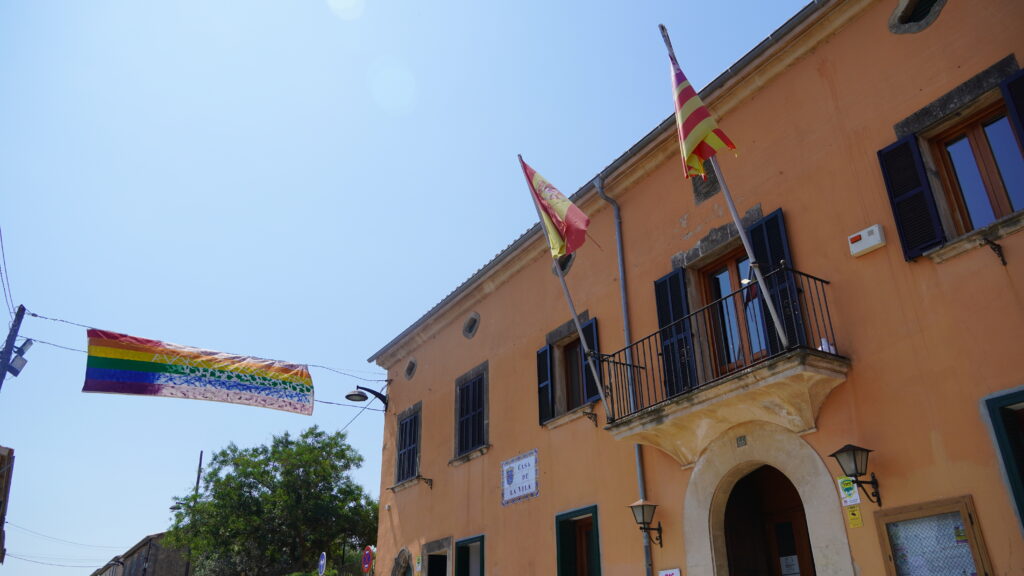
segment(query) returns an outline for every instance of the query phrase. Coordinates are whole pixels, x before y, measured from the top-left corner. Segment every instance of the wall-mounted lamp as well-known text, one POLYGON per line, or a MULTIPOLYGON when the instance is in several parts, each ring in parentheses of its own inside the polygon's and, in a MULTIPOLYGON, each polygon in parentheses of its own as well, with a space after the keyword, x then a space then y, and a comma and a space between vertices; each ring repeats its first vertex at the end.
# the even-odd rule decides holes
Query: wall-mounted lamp
POLYGON ((651 526, 657 505, 641 499, 629 506, 641 531, 647 533, 650 538, 662 548, 662 528, 660 520, 656 528, 651 526))
POLYGON ((855 484, 859 486, 869 501, 876 503, 880 508, 882 505, 879 490, 879 484, 874 473, 870 475, 871 481, 860 481, 859 477, 866 475, 868 466, 868 456, 872 450, 848 444, 830 455, 837 460, 844 474, 852 479, 855 484), (872 490, 870 494, 863 486, 871 486, 872 490))
POLYGON ((370 393, 381 402, 386 410, 388 406, 388 400, 386 395, 369 388, 360 386, 356 386, 356 389, 346 394, 345 398, 350 401, 355 402, 363 402, 367 401, 368 397, 366 393, 370 393))

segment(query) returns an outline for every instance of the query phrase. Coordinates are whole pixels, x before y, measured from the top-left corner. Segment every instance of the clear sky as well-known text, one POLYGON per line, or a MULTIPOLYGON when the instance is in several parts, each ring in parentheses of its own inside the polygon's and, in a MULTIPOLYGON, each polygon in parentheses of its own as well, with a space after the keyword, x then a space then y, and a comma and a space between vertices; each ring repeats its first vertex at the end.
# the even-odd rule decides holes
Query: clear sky
MULTIPOLYGON (((668 61, 656 24, 668 25, 683 69, 698 88, 711 81, 797 12, 807 0, 544 1, 280 0, 72 1, 0 0, 0 218, 13 301, 40 315, 189 346, 337 368, 370 380, 384 373, 365 361, 533 224, 536 217, 516 157, 517 152, 567 195, 574 192, 672 113, 668 61)), ((21 376, 7 379, 0 394, 0 443, 17 451, 6 529, 8 557, 0 573, 24 576, 86 574, 146 536, 168 528, 172 498, 192 490, 200 450, 207 455, 231 442, 248 447, 315 424, 332 431, 349 424, 359 409, 317 403, 313 417, 250 407, 189 400, 82 394, 86 354, 37 343, 21 376)), ((350 441, 366 459, 355 479, 378 495, 383 415, 367 411, 347 428, 350 441)), ((84 351, 84 328, 28 317, 21 334, 84 351)), ((317 399, 339 403, 360 380, 312 367, 317 399)))

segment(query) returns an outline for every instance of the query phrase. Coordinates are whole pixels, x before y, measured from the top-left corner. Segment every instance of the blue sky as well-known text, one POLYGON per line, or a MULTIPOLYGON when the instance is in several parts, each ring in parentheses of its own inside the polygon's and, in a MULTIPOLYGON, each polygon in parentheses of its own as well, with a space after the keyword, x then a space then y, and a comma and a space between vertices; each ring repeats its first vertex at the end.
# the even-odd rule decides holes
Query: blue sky
MULTIPOLYGON (((192 346, 337 368, 367 379, 384 374, 365 360, 531 226, 536 218, 516 158, 517 153, 565 193, 572 194, 672 112, 667 57, 656 24, 668 25, 681 63, 693 85, 704 86, 797 12, 806 1, 759 0, 600 2, 523 0, 519 2, 319 0, 48 1, 0 0, 0 222, 14 301, 43 316, 192 346)), ((359 409, 318 404, 312 417, 249 407, 187 400, 82 394, 86 354, 37 344, 21 377, 7 379, 0 394, 0 445, 15 448, 17 458, 7 518, 7 559, 0 573, 31 576, 81 574, 94 567, 169 524, 172 498, 190 491, 200 450, 208 455, 231 442, 247 447, 315 424, 332 431, 347 425, 359 409)), ((383 416, 365 411, 347 429, 350 441, 366 458, 355 479, 377 495, 383 416)), ((86 348, 84 328, 28 317, 21 334, 72 348, 86 348)), ((317 398, 338 403, 360 380, 313 367, 317 398)))

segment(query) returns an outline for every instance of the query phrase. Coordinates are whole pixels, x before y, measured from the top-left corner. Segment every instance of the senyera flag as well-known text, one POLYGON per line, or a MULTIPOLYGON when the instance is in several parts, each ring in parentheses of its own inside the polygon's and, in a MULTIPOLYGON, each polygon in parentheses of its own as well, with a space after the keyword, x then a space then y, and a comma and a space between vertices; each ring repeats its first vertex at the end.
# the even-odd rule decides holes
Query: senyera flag
POLYGON ((520 154, 519 160, 535 201, 540 210, 542 224, 545 228, 553 259, 572 253, 584 243, 589 222, 589 218, 559 191, 525 162, 520 154))
POLYGON ((307 366, 257 358, 228 354, 89 328, 87 372, 83 392, 113 393, 208 400, 264 407, 308 415, 312 414, 314 397, 312 380, 307 366))
POLYGON ((678 65, 665 25, 658 25, 668 50, 671 63, 671 73, 674 93, 675 115, 678 134, 686 177, 699 176, 705 178, 704 162, 723 149, 735 149, 735 145, 718 126, 716 122, 704 105, 696 91, 688 81, 678 65))

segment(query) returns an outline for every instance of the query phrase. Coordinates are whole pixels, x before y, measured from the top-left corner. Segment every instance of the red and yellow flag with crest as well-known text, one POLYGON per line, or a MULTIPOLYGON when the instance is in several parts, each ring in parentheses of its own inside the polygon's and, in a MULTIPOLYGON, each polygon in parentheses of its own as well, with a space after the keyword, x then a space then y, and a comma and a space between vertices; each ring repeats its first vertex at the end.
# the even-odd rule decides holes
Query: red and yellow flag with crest
POLYGON ((589 222, 589 218, 559 191, 525 162, 520 155, 519 159, 534 199, 538 207, 550 246, 552 257, 557 258, 572 253, 584 243, 589 222))

